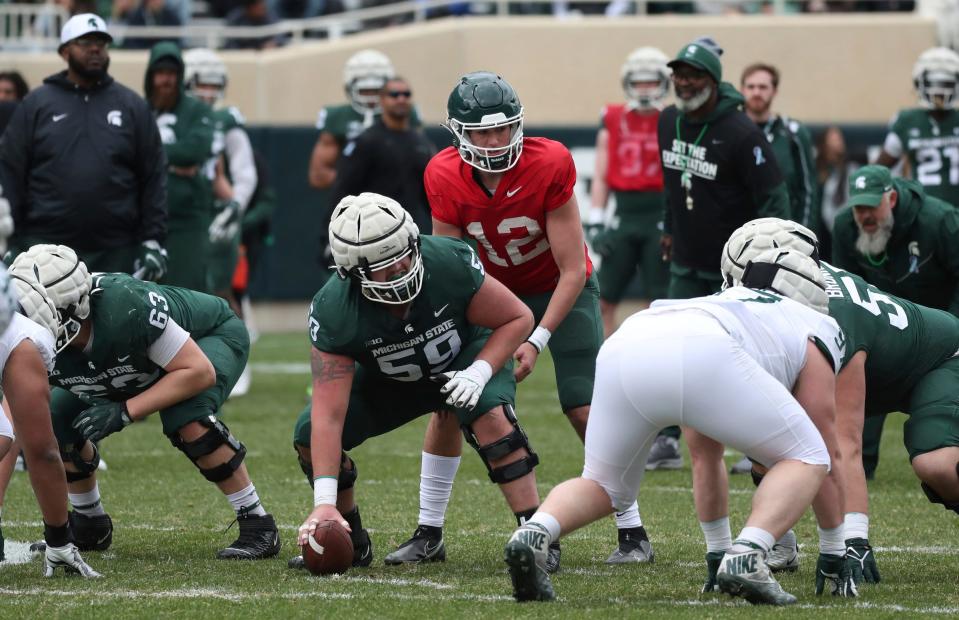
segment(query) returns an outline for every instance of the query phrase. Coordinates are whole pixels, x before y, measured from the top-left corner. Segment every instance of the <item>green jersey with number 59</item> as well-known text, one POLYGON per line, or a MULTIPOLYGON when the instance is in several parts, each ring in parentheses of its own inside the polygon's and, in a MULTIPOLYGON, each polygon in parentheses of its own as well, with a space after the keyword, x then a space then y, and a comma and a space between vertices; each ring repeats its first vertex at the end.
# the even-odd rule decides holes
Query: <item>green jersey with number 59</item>
POLYGON ((146 390, 165 374, 162 368, 151 360, 151 348, 165 333, 171 319, 196 340, 209 334, 226 321, 235 316, 225 301, 220 298, 185 289, 138 280, 125 273, 94 274, 90 299, 91 303, 92 333, 84 350, 69 346, 57 356, 55 368, 50 377, 50 385, 70 390, 73 394, 116 400, 125 400, 146 390))
POLYGON ((400 319, 390 313, 388 306, 363 297, 358 282, 333 276, 313 298, 309 320, 310 336, 313 346, 324 352, 348 356, 364 367, 372 376, 407 382, 421 381, 446 370, 465 344, 475 339, 488 336, 490 330, 468 324, 465 311, 484 280, 485 273, 479 258, 466 243, 459 239, 421 235, 420 240, 425 273, 421 290, 411 303, 407 317, 400 319))
POLYGON ((826 281, 830 315, 836 320, 846 337, 844 366, 857 351, 865 351, 867 355, 865 367, 866 387, 866 415, 873 415, 903 410, 907 404, 905 399, 923 376, 959 351, 959 319, 947 312, 918 305, 901 298, 884 293, 858 276, 823 262, 821 268, 826 281))
POLYGON ((939 115, 922 108, 901 110, 892 122, 883 146, 884 150, 897 159, 904 155, 908 156, 912 177, 924 187, 927 194, 937 197, 955 206, 959 205, 959 110, 948 110, 939 115))

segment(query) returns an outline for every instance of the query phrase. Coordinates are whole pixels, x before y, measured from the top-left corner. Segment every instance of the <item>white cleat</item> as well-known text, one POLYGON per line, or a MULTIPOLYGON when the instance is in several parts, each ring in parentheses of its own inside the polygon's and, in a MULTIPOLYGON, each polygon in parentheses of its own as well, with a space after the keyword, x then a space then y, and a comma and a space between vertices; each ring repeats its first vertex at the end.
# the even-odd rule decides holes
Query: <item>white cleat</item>
POLYGON ((797 539, 794 530, 790 529, 776 542, 767 555, 766 563, 770 570, 774 572, 795 572, 799 566, 799 553, 797 539))
POLYGON ((89 566, 82 558, 76 546, 72 542, 62 547, 56 547, 46 546, 44 561, 44 577, 50 578, 54 576, 55 569, 63 568, 65 573, 76 573, 85 578, 99 578, 103 576, 89 566))

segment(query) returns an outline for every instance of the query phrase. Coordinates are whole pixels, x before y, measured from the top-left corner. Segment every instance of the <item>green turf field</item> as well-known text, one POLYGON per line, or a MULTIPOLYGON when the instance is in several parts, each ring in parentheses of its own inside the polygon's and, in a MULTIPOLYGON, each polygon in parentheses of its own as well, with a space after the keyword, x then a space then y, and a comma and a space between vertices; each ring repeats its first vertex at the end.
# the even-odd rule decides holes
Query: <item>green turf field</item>
MULTIPOLYGON (((881 465, 872 488, 871 542, 876 546, 883 584, 863 587, 859 600, 816 598, 813 593, 816 544, 814 520, 808 514, 797 527, 804 552, 800 571, 781 578, 783 586, 801 599, 799 605, 783 610, 759 609, 721 595, 698 595, 705 569, 702 537, 693 511, 689 470, 650 473, 645 480, 639 503, 657 555, 655 565, 608 567, 602 563, 614 546, 615 528, 611 519, 564 538, 562 572, 554 578, 558 602, 518 606, 512 599, 501 551, 515 522, 476 454, 467 451, 457 479, 446 526, 447 563, 410 567, 385 567, 381 558, 412 533, 417 515, 420 450, 426 419, 367 443, 352 453, 360 471, 356 497, 374 542, 375 565, 330 579, 287 570, 286 561, 294 552, 295 530, 311 509, 312 495, 292 451, 292 425, 306 401, 308 346, 306 336, 264 336, 254 347, 254 381, 251 395, 227 403, 224 420, 249 449, 247 463, 262 500, 279 522, 284 546, 278 558, 249 564, 214 560, 215 552, 235 539, 236 527, 225 533, 233 515, 227 501, 161 433, 158 419, 135 425, 105 440, 101 449, 110 469, 99 476, 104 505, 115 522, 114 544, 106 553, 85 553, 86 560, 106 577, 93 582, 70 576, 42 579, 40 561, 0 565, 0 617, 148 618, 177 615, 190 618, 333 617, 582 617, 599 614, 688 618, 776 615, 796 617, 853 616, 872 618, 906 615, 959 616, 959 517, 927 502, 909 468, 901 439, 902 416, 891 416, 886 428, 881 465)), ((545 356, 532 377, 520 386, 518 413, 542 462, 537 471, 542 496, 557 482, 581 473, 583 448, 558 409, 551 366, 545 356)), ((20 548, 9 541, 27 541, 41 536, 39 517, 25 473, 16 473, 2 513, 8 555, 20 548)), ((742 526, 753 488, 747 475, 731 478, 733 534, 742 526)))

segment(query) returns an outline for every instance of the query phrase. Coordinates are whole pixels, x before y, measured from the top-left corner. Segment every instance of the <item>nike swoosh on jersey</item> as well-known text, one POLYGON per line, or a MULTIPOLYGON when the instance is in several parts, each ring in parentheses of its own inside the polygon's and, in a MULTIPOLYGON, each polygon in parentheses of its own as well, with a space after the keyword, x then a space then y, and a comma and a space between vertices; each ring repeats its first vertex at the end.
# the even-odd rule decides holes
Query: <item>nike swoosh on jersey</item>
POLYGON ((118 362, 123 362, 127 361, 130 357, 130 355, 129 355, 122 357, 118 357, 118 362))
POLYGON ((64 118, 68 116, 68 113, 62 113, 64 114, 54 115, 52 118, 53 122, 58 122, 64 118))
POLYGON ((522 186, 515 188, 512 190, 506 192, 506 196, 507 198, 511 197, 516 194, 516 193, 522 189, 522 186))
POLYGON ((449 305, 448 303, 441 308, 437 311, 434 311, 434 317, 437 317, 444 312, 449 305))

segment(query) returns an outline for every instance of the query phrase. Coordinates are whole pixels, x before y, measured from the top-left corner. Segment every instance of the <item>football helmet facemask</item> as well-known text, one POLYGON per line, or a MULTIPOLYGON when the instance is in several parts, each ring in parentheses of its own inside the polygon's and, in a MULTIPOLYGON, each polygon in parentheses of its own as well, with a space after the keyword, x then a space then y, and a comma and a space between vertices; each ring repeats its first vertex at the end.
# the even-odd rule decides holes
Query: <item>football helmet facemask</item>
POLYGON ((956 103, 959 98, 959 54, 949 48, 939 47, 929 49, 922 53, 913 68, 913 82, 918 94, 922 106, 931 109, 951 109, 956 103))
POLYGON ((791 249, 810 257, 818 264, 819 260, 819 249, 817 237, 811 230, 795 222, 778 218, 769 217, 756 219, 748 222, 732 233, 723 248, 721 260, 721 270, 723 277, 723 288, 739 285, 747 263, 763 251, 771 249, 791 249))
POLYGON ((366 49, 356 53, 348 59, 344 66, 343 75, 344 88, 352 107, 359 113, 364 115, 370 112, 379 113, 380 109, 379 98, 379 92, 389 79, 395 78, 395 71, 392 63, 386 55, 376 50, 366 49), (364 91, 375 91, 374 95, 364 91))
POLYGON ((748 262, 742 277, 742 285, 751 288, 768 290, 789 298, 823 314, 828 314, 828 297, 826 293, 825 279, 819 267, 818 261, 798 251, 789 249, 770 249, 761 252, 748 262))
POLYGON ((345 196, 334 209, 329 228, 330 247, 338 275, 343 279, 352 278, 360 283, 362 294, 372 301, 388 304, 403 304, 412 301, 422 289, 424 269, 420 247, 419 230, 409 214, 394 200, 378 194, 366 192, 356 196, 345 196), (389 268, 408 257, 410 261, 408 269, 384 281, 374 279, 374 272, 389 268))
POLYGON ((212 50, 204 48, 194 48, 184 52, 183 57, 185 68, 185 89, 187 93, 203 101, 209 105, 214 106, 221 101, 224 96, 228 80, 228 72, 226 66, 218 55, 212 50))
POLYGON ((651 47, 642 47, 635 50, 628 56, 621 69, 621 82, 629 107, 641 110, 660 109, 669 91, 671 71, 667 65, 668 59, 666 55, 658 49, 651 47), (642 82, 655 83, 655 86, 637 86, 642 82))
POLYGON ((450 94, 447 107, 448 115, 446 126, 454 137, 453 144, 465 162, 482 171, 489 172, 503 172, 517 165, 523 146, 523 108, 517 95, 511 85, 498 75, 488 72, 474 72, 463 76, 450 94), (493 147, 477 146, 470 137, 470 132, 495 129, 509 126, 509 137, 506 144, 493 147))
POLYGON ((24 280, 33 279, 40 283, 56 311, 57 322, 56 337, 56 352, 60 352, 75 339, 78 334, 83 320, 90 316, 90 295, 92 280, 85 265, 71 248, 61 245, 42 244, 32 246, 26 251, 17 256, 10 268, 11 274, 24 280))

